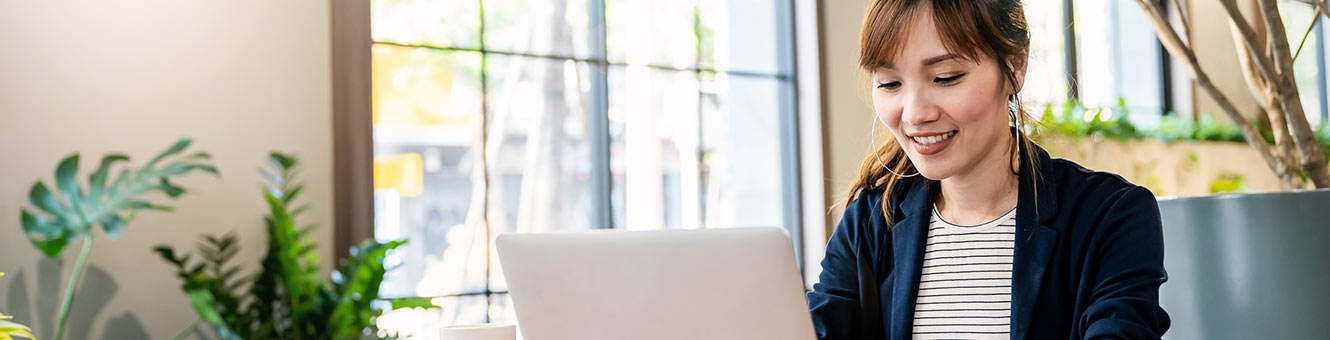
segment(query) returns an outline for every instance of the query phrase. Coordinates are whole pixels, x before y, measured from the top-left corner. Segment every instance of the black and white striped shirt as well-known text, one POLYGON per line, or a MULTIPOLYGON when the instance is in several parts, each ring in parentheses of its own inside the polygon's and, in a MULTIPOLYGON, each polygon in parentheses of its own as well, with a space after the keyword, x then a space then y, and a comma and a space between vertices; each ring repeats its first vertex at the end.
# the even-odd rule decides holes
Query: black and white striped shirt
POLYGON ((914 318, 913 339, 1009 339, 1010 325, 1012 267, 1014 251, 1015 225, 1015 209, 992 221, 974 226, 956 225, 941 219, 935 205, 928 233, 914 318))

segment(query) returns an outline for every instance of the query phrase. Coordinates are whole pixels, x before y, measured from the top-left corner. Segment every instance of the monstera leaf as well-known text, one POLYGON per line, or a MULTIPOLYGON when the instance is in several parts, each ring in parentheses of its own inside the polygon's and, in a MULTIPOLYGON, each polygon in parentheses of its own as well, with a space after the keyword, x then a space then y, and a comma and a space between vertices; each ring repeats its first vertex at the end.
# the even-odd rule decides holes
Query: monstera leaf
POLYGON ((124 168, 109 182, 113 165, 131 160, 128 156, 121 154, 110 154, 103 157, 97 169, 88 178, 88 186, 86 192, 77 177, 80 157, 77 153, 62 160, 57 167, 54 186, 59 193, 53 192, 41 180, 34 183, 29 193, 29 203, 36 209, 22 208, 21 213, 21 224, 26 235, 33 245, 48 257, 55 257, 69 244, 91 233, 94 225, 100 225, 109 238, 114 239, 118 237, 127 223, 137 212, 147 210, 172 211, 171 207, 150 202, 142 197, 149 193, 160 192, 173 199, 185 193, 185 189, 172 183, 171 179, 197 170, 219 175, 217 169, 210 163, 211 155, 203 151, 186 156, 178 156, 192 143, 188 138, 180 140, 139 169, 124 168))

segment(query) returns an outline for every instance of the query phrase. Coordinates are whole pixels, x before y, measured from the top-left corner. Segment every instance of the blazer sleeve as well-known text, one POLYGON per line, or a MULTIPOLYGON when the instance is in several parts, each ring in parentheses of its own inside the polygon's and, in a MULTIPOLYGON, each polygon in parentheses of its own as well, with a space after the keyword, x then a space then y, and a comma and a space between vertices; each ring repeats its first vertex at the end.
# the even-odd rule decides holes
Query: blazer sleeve
POLYGON ((1150 190, 1134 185, 1109 207, 1102 224, 1097 229, 1091 246, 1094 266, 1087 269, 1092 280, 1090 302, 1077 324, 1082 339, 1159 339, 1169 327, 1171 320, 1159 304, 1159 287, 1168 279, 1163 262, 1164 252, 1162 225, 1156 200, 1150 190))
POLYGON ((881 311, 877 285, 871 269, 872 250, 882 245, 869 245, 869 238, 872 218, 879 215, 879 208, 875 203, 878 199, 862 194, 847 206, 843 216, 828 242, 825 256, 821 263, 822 271, 819 276, 819 281, 807 295, 807 299, 817 337, 821 340, 839 340, 883 338, 881 311))

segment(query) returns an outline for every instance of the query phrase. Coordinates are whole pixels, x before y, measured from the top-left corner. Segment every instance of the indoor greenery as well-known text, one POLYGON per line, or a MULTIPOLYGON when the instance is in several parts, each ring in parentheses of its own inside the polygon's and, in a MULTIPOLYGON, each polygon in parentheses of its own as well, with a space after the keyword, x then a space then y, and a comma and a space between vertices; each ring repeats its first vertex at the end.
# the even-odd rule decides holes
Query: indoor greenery
MULTIPOLYGON (((1172 113, 1160 116, 1156 126, 1148 128, 1137 127, 1128 117, 1133 113, 1123 99, 1119 97, 1117 105, 1109 107, 1087 107, 1075 100, 1064 103, 1045 105, 1039 119, 1032 130, 1032 138, 1037 139, 1054 136, 1076 140, 1083 138, 1118 140, 1156 140, 1168 143, 1179 141, 1244 142, 1244 136, 1235 125, 1218 122, 1211 115, 1185 116, 1172 113)), ((1210 181, 1209 192, 1213 194, 1244 192, 1246 188, 1245 178, 1238 174, 1227 173, 1210 181)), ((1330 122, 1315 129, 1315 135, 1324 155, 1330 160, 1330 122)), ((1250 122, 1267 143, 1274 143, 1273 131, 1269 124, 1261 120, 1250 122)), ((1197 156, 1194 152, 1188 152, 1188 161, 1194 164, 1197 156)))
MULTIPOLYGON (((328 281, 320 279, 314 243, 307 236, 316 226, 297 226, 296 218, 309 206, 293 204, 304 187, 295 181, 299 163, 296 156, 273 152, 269 158, 275 171, 261 170, 268 182, 262 193, 270 212, 266 219, 268 236, 267 251, 255 275, 239 278, 241 268, 228 263, 239 250, 234 233, 222 236, 206 235, 198 246, 199 259, 193 259, 191 253, 180 256, 168 245, 153 248, 163 259, 175 266, 198 319, 177 338, 193 333, 200 322, 211 326, 220 339, 356 339, 374 334, 374 319, 385 310, 374 303, 379 297, 379 287, 387 270, 384 260, 388 252, 406 242, 401 240, 384 243, 366 240, 351 249, 349 258, 342 261, 328 281)), ((391 308, 417 307, 434 308, 427 298, 390 299, 391 308)))
MULTIPOLYGON (((1171 113, 1160 116, 1157 126, 1146 128, 1135 126, 1128 117, 1133 114, 1124 99, 1119 98, 1116 106, 1104 107, 1087 107, 1075 99, 1064 103, 1045 105, 1037 123, 1032 131, 1032 137, 1036 139, 1049 136, 1060 136, 1073 139, 1085 138, 1121 140, 1144 139, 1167 142, 1190 141, 1244 142, 1245 138, 1236 125, 1220 122, 1210 115, 1202 114, 1194 117, 1171 113)), ((1324 155, 1330 160, 1330 123, 1320 125, 1314 133, 1324 155)), ((1274 143, 1274 133, 1269 124, 1261 120, 1250 122, 1267 143, 1274 143)))
POLYGON ((109 239, 116 239, 140 211, 172 211, 171 207, 150 202, 144 197, 157 191, 173 199, 183 195, 187 190, 171 182, 171 179, 199 170, 218 176, 218 171, 211 163, 211 154, 199 152, 185 156, 181 154, 192 142, 186 138, 180 140, 139 168, 122 167, 112 181, 112 168, 116 163, 130 161, 130 156, 114 153, 103 157, 98 168, 88 177, 86 192, 77 177, 80 156, 76 153, 63 159, 57 166, 54 185, 58 192, 53 192, 39 179, 30 189, 28 197, 31 208, 21 208, 21 225, 25 235, 36 248, 48 257, 56 258, 68 244, 82 240, 82 248, 73 267, 58 310, 57 323, 52 340, 62 340, 67 320, 76 290, 94 239, 94 226, 100 226, 109 239))
MULTIPOLYGON (((13 316, 8 316, 0 312, 0 340, 12 340, 16 337, 31 339, 35 338, 31 332, 30 328, 26 326, 9 320, 13 316)), ((4 277, 4 273, 0 271, 0 277, 4 277)))

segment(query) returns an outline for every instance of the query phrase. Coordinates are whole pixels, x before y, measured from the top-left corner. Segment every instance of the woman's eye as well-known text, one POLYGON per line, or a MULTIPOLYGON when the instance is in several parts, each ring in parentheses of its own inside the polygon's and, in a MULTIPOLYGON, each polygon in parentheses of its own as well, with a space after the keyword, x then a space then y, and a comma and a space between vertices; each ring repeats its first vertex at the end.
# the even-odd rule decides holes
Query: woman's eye
POLYGON ((900 87, 900 82, 896 81, 892 81, 894 82, 883 83, 879 83, 877 87, 877 88, 890 90, 894 90, 900 87))
POLYGON ((939 77, 934 79, 934 82, 940 84, 950 84, 955 82, 966 75, 964 74, 958 74, 953 76, 947 77, 939 77))

